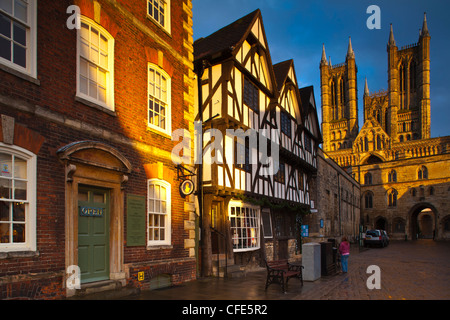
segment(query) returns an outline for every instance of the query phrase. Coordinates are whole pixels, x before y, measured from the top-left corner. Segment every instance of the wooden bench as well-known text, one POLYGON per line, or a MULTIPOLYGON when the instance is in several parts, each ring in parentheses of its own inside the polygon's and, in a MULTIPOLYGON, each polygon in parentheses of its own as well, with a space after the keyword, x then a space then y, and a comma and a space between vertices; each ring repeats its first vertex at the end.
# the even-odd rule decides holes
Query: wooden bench
POLYGON ((265 260, 267 271, 267 277, 266 281, 265 290, 267 290, 268 286, 273 283, 279 283, 281 286, 284 293, 286 293, 286 289, 288 281, 292 278, 297 278, 301 281, 301 285, 303 285, 302 269, 304 268, 303 266, 290 264, 287 259, 283 259, 285 260, 281 260, 269 261, 265 260))

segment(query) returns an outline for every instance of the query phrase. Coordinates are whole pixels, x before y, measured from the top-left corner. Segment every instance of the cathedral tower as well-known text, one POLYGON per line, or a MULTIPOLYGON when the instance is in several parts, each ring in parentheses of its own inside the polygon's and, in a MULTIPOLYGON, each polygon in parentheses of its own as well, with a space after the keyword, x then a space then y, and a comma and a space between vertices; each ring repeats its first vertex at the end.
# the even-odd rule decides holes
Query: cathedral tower
POLYGON ((388 59, 388 95, 389 99, 387 132, 395 142, 401 142, 405 141, 430 138, 430 51, 429 46, 430 40, 430 36, 427 25, 426 16, 424 13, 424 19, 418 42, 398 48, 395 42, 392 25, 390 31, 389 40, 387 45, 388 59))
POLYGON ((355 57, 350 38, 345 62, 337 65, 331 65, 331 59, 327 62, 324 45, 322 52, 322 56, 320 64, 321 84, 322 122, 322 131, 324 139, 324 151, 330 151, 351 148, 354 141, 358 133, 357 79, 357 69, 355 61, 355 57))

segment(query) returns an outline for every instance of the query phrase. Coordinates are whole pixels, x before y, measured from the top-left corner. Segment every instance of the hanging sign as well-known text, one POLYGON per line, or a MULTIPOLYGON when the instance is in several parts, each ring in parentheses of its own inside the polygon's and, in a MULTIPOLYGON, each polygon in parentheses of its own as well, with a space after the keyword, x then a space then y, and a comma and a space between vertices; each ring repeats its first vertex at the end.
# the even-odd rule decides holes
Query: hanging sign
POLYGON ((191 181, 193 180, 185 180, 180 186, 180 191, 182 195, 183 196, 187 196, 193 193, 194 189, 194 183, 191 181))
POLYGON ((102 217, 104 213, 104 208, 83 207, 82 207, 80 207, 80 216, 91 217, 102 217))

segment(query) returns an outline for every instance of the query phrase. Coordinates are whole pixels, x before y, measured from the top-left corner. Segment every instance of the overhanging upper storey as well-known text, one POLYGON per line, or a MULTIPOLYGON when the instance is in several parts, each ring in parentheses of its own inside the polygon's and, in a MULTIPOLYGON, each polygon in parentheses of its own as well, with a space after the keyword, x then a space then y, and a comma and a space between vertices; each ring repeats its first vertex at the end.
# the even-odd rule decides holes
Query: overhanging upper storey
POLYGON ((258 9, 205 38, 201 38, 195 41, 194 46, 194 63, 197 74, 199 69, 207 65, 214 65, 222 63, 226 60, 230 59, 235 61, 236 67, 242 72, 246 73, 256 85, 267 93, 275 94, 276 83, 272 67, 272 63, 262 20, 262 16, 260 10, 258 9))

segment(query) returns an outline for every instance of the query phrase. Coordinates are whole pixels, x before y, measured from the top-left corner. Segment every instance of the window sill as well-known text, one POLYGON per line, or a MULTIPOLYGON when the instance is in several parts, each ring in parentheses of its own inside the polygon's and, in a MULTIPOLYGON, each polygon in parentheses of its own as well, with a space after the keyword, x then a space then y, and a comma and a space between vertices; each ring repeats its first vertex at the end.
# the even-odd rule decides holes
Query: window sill
POLYGON ((253 248, 233 249, 233 252, 238 253, 242 252, 246 252, 260 250, 260 247, 255 247, 253 248))
POLYGON ((167 132, 159 130, 155 128, 148 125, 147 126, 146 130, 153 133, 160 135, 165 138, 172 140, 172 136, 167 133, 167 132))
POLYGON ((25 258, 32 258, 37 257, 40 255, 39 251, 11 251, 9 252, 0 252, 0 260, 8 259, 25 258))
POLYGON ((151 251, 154 250, 172 249, 173 249, 173 245, 158 245, 154 244, 156 245, 147 245, 147 250, 151 251))
POLYGON ((146 18, 150 21, 160 29, 171 38, 172 38, 172 36, 171 32, 164 27, 156 21, 153 17, 148 14, 147 13, 146 18))
POLYGON ((75 101, 82 103, 87 106, 104 112, 112 116, 117 116, 116 112, 106 108, 106 107, 100 105, 86 99, 82 97, 76 95, 75 97, 75 101))
POLYGON ((3 64, 0 64, 0 70, 4 71, 13 75, 17 77, 32 83, 36 85, 40 86, 40 80, 28 74, 17 70, 13 68, 3 64))

